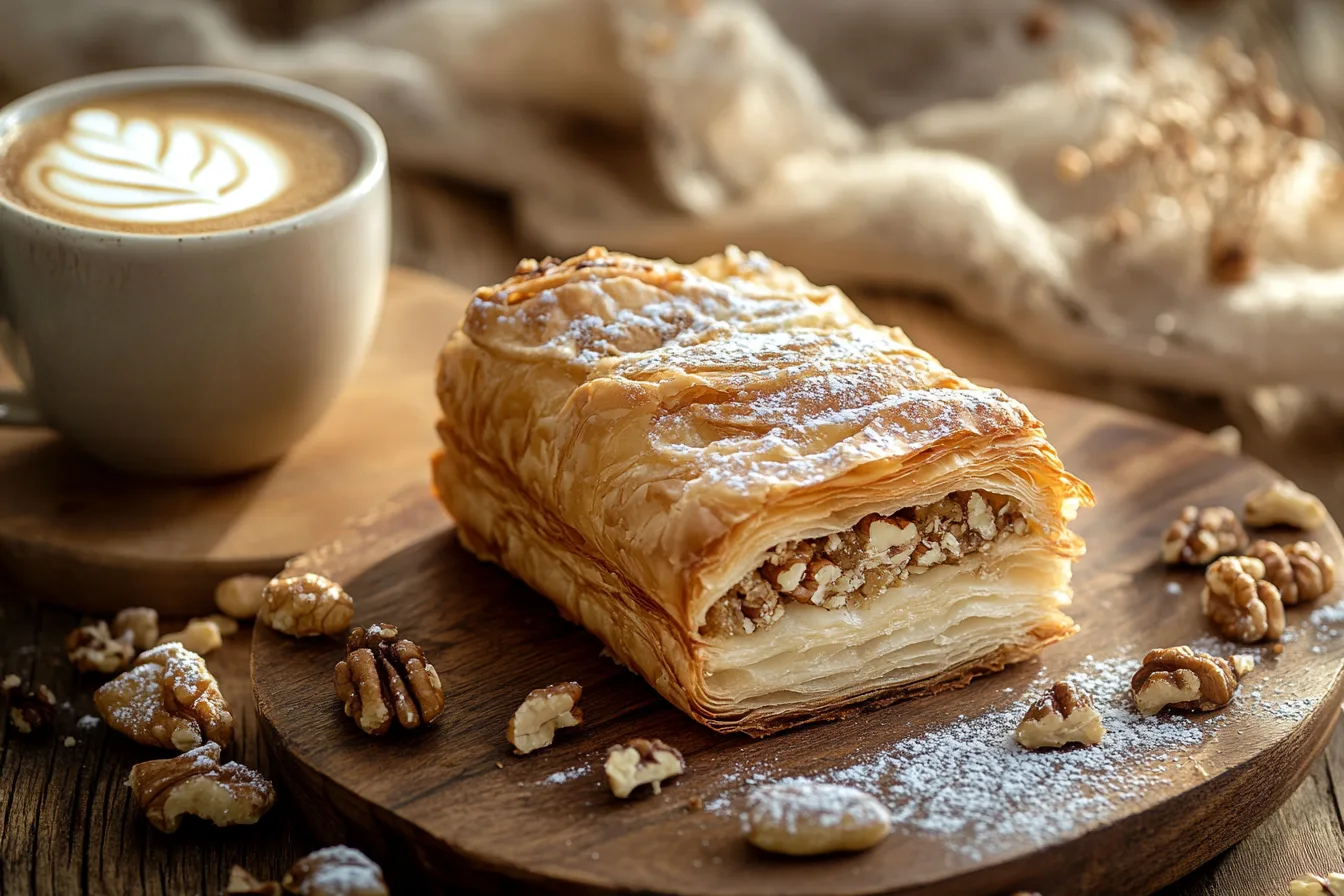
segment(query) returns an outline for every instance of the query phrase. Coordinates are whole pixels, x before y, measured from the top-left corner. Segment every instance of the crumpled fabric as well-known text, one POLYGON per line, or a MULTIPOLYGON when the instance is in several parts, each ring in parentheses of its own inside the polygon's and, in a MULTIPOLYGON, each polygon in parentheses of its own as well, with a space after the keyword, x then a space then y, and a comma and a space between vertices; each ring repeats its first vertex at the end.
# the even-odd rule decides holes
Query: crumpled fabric
MULTIPOLYGON (((1069 7, 1062 30, 1047 42, 1030 42, 1021 35, 1029 0, 891 3, 880 0, 432 0, 381 5, 322 23, 283 43, 254 39, 210 0, 10 0, 0 32, 0 78, 19 91, 95 70, 158 64, 209 64, 255 69, 306 81, 352 99, 379 120, 397 163, 507 192, 526 239, 560 256, 594 245, 686 261, 733 243, 767 252, 819 281, 937 292, 967 316, 991 323, 1044 358, 1186 390, 1229 394, 1282 386, 1339 401, 1344 395, 1344 212, 1335 192, 1322 189, 1340 162, 1333 148, 1308 145, 1298 171, 1272 195, 1252 278, 1229 288, 1208 282, 1202 239, 1181 226, 1152 226, 1121 246, 1096 237, 1095 218, 1111 199, 1103 185, 1081 190, 1054 176, 1058 148, 1095 139, 1116 93, 1141 88, 1128 73, 1131 44, 1116 1, 1069 7), (1062 57, 1081 61, 1078 73, 1064 80, 1054 73, 1062 57)), ((1344 14, 1299 0, 1303 78, 1321 100, 1344 106, 1338 47, 1344 38, 1344 14)))

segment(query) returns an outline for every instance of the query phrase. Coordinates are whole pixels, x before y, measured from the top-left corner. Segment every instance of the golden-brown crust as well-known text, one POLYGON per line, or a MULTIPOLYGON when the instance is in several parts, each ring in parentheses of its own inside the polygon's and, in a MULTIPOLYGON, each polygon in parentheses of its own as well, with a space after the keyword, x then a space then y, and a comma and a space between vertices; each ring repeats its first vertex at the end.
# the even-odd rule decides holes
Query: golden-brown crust
MULTIPOLYGON (((587 627, 670 700, 711 727, 767 733, 798 721, 764 711, 734 719, 711 709, 703 688, 707 646, 699 633, 709 607, 774 544, 810 527, 849 528, 863 516, 935 499, 995 470, 1013 474, 1000 485, 1032 511, 1034 533, 1058 558, 1076 558, 1083 545, 1065 526, 1075 506, 1093 501, 1088 487, 1064 471, 1039 422, 1012 398, 957 377, 895 330, 871 324, 838 289, 811 285, 796 271, 735 250, 685 266, 594 250, 574 259, 527 264, 501 286, 481 289, 439 360, 442 450, 434 460, 435 489, 459 523, 462 542, 481 557, 499 563, 554 601, 565 616, 587 627)), ((995 665, 998 652, 1020 659, 1068 632, 1068 619, 1054 610, 1056 631, 1018 647, 1006 647, 924 682, 815 702, 807 718, 844 714, 852 704, 954 686, 995 665)))

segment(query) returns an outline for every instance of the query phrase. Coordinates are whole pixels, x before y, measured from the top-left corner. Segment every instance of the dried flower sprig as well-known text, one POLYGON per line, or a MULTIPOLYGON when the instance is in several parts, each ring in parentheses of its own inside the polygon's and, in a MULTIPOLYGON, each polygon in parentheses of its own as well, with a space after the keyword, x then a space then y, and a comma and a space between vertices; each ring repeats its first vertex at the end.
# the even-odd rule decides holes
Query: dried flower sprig
POLYGON ((1121 242, 1135 235, 1155 217, 1181 219, 1206 241, 1206 274, 1213 282, 1227 284, 1245 281, 1254 267, 1254 245, 1265 223, 1267 199, 1276 181, 1300 159, 1302 140, 1319 136, 1323 129, 1322 115, 1313 105, 1292 100, 1280 85, 1272 57, 1262 51, 1246 56, 1225 37, 1211 39, 1195 61, 1171 48, 1174 31, 1170 24, 1146 12, 1129 18, 1130 33, 1135 48, 1130 89, 1116 94, 1100 137, 1088 147, 1063 146, 1057 155, 1057 174, 1063 182, 1078 182, 1103 172, 1126 178, 1119 200, 1102 214, 1100 225, 1104 237, 1121 242), (1193 78, 1189 62, 1197 66, 1193 78))

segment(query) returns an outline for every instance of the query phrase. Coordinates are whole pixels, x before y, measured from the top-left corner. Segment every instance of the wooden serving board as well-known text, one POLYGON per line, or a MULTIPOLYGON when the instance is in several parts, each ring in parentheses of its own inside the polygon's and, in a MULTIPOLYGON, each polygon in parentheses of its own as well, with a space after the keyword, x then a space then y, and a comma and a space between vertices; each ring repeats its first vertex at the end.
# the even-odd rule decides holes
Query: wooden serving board
POLYGON ((470 294, 441 280, 404 269, 390 271, 384 312, 370 354, 359 374, 319 424, 276 465, 254 474, 203 483, 171 483, 139 479, 108 470, 76 453, 48 429, 0 429, 0 566, 23 590, 88 612, 109 613, 135 603, 182 615, 213 609, 213 588, 223 578, 243 572, 271 574, 293 555, 334 538, 348 519, 412 483, 424 482, 438 408, 427 374, 444 339, 462 315, 470 294))
MULTIPOLYGON (((475 885, 492 890, 701 894, 996 894, 1031 889, 1049 895, 1150 893, 1194 869, 1247 834, 1293 792, 1335 725, 1344 691, 1344 622, 1333 622, 1339 589, 1310 606, 1293 608, 1282 654, 1255 647, 1261 661, 1228 709, 1203 716, 1139 720, 1128 707, 1126 684, 1142 653, 1151 647, 1212 643, 1199 608, 1200 570, 1170 571, 1158 563, 1159 534, 1185 503, 1239 505, 1247 491, 1276 477, 1259 462, 1220 453, 1201 435, 1107 406, 1021 389, 1018 394, 1043 419, 1066 464, 1094 487, 1099 507, 1081 514, 1076 527, 1088 540, 1088 555, 1076 566, 1074 615, 1083 631, 1042 656, 956 691, 754 741, 712 733, 687 719, 636 677, 602 655, 600 642, 559 618, 550 604, 496 568, 479 563, 457 545, 449 522, 424 489, 411 490, 297 564, 340 579, 357 600, 356 623, 391 622, 423 646, 440 672, 449 708, 431 729, 370 739, 343 716, 332 689, 332 670, 343 651, 335 641, 293 641, 258 625, 253 640, 253 683, 261 724, 289 794, 327 837, 359 844, 386 858, 385 866, 417 893, 475 885), (867 854, 802 861, 761 854, 743 842, 737 814, 751 783, 802 775, 845 780, 881 796, 897 818, 892 836, 867 854), (1049 680, 1079 675, 1102 706, 1109 731, 1101 747, 1030 755, 1008 740, 1023 707, 1049 680), (570 678, 582 682, 585 723, 536 755, 514 757, 503 736, 507 721, 527 690, 570 678), (625 802, 610 797, 600 770, 606 746, 637 736, 660 737, 685 753, 688 771, 661 792, 625 802)), ((1344 560, 1344 543, 1333 523, 1309 536, 1344 560)), ((1299 534, 1273 530, 1268 535, 1285 541, 1299 534)))

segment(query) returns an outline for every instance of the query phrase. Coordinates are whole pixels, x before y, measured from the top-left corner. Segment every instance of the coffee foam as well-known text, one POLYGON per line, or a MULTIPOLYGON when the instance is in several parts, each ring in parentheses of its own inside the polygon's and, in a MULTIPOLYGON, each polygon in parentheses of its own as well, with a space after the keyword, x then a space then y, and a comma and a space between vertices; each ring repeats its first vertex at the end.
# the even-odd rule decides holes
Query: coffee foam
POLYGON ((50 218, 100 230, 168 235, 217 232, 259 226, 298 214, 333 198, 352 181, 364 155, 354 132, 334 115, 303 103, 249 88, 227 85, 185 85, 111 93, 22 122, 0 136, 0 197, 50 218))
POLYGON ((200 221, 236 214, 264 205, 282 193, 292 182, 294 169, 284 151, 260 134, 229 121, 184 116, 124 117, 103 107, 81 108, 69 116, 65 132, 38 151, 21 171, 23 188, 38 201, 86 218, 145 225, 200 221))

